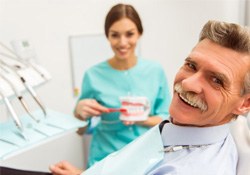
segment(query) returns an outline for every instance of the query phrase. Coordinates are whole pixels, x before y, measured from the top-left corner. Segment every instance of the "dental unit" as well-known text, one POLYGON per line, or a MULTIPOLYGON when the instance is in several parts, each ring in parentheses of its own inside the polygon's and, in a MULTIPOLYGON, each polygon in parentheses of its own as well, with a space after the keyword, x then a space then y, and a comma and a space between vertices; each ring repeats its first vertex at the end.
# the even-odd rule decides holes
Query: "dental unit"
MULTIPOLYGON (((38 123, 40 121, 35 117, 34 117, 29 109, 28 105, 27 104, 24 99, 19 90, 17 90, 17 89, 11 80, 2 72, 0 72, 0 77, 6 81, 8 83, 15 94, 17 98, 20 102, 25 110, 32 119, 38 123)), ((1 68, 1 64, 0 66, 1 68)))
POLYGON ((36 102, 42 110, 44 114, 45 118, 47 115, 47 113, 44 106, 41 101, 38 97, 35 91, 32 87, 26 80, 26 79, 17 71, 21 69, 21 66, 17 64, 13 65, 10 65, 4 61, 2 60, 4 59, 0 59, 0 62, 1 66, 6 72, 13 73, 17 76, 18 76, 21 81, 27 90, 31 95, 36 102))

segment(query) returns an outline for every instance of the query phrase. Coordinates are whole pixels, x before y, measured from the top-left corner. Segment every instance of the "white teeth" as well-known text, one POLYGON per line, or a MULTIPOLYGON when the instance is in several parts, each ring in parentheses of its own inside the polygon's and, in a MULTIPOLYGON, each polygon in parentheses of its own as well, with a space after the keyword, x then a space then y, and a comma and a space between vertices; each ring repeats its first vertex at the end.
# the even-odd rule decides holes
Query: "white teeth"
POLYGON ((145 111, 145 107, 143 106, 124 106, 125 109, 127 109, 127 112, 130 113, 134 114, 139 113, 143 113, 145 111))
POLYGON ((192 97, 188 97, 189 95, 188 93, 186 97, 185 97, 181 94, 179 94, 179 96, 180 98, 191 106, 193 106, 193 107, 201 109, 201 111, 206 111, 207 109, 207 105, 203 102, 202 102, 198 99, 196 99, 192 97), (192 101, 190 100, 191 98, 192 100, 192 101), (187 97, 189 98, 186 98, 187 97))
POLYGON ((126 52, 128 50, 126 49, 117 49, 121 52, 126 52))
POLYGON ((182 94, 180 94, 181 99, 183 100, 190 105, 194 107, 198 108, 198 105, 193 102, 189 101, 189 100, 182 96, 182 94))
POLYGON ((175 84, 174 89, 179 95, 180 98, 188 104, 193 107, 198 108, 203 112, 207 110, 208 107, 206 103, 196 95, 193 93, 189 92, 185 92, 182 88, 181 84, 180 83, 176 83, 178 84, 175 84))

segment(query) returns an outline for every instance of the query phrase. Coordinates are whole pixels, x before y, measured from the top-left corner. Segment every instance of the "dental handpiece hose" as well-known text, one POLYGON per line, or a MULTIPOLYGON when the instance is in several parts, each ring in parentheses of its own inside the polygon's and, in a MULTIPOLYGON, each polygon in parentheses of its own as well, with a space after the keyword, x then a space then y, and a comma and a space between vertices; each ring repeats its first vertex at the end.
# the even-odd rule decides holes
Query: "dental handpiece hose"
POLYGON ((2 98, 6 106, 14 121, 17 127, 21 132, 21 134, 25 140, 29 140, 28 139, 25 135, 24 133, 24 129, 22 124, 14 110, 7 97, 0 91, 0 95, 2 98))
POLYGON ((35 92, 31 86, 25 81, 23 77, 20 77, 21 80, 25 86, 32 96, 37 103, 41 108, 44 114, 44 116, 47 116, 47 113, 44 106, 40 100, 38 98, 35 92))

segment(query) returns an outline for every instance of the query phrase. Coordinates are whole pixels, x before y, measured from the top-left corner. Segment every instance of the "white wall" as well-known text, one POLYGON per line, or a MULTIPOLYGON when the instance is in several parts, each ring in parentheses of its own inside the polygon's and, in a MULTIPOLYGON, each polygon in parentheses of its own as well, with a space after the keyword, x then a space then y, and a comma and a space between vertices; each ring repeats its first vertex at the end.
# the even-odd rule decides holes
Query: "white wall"
POLYGON ((53 109, 70 114, 75 104, 75 99, 72 94, 70 58, 68 42, 68 37, 72 35, 102 33, 105 15, 111 6, 119 2, 131 3, 139 12, 143 22, 145 32, 142 38, 142 55, 147 58, 159 61, 164 67, 166 71, 170 86, 172 86, 174 76, 178 68, 182 63, 185 57, 196 42, 202 25, 209 19, 217 19, 242 23, 242 17, 244 0, 129 0, 120 1, 116 0, 18 0, 0 0, 0 41, 7 44, 12 40, 27 38, 34 43, 38 57, 38 62, 48 70, 52 74, 52 79, 49 83, 38 89, 39 94, 47 106, 53 109))
POLYGON ((246 1, 245 14, 245 24, 249 26, 250 26, 250 1, 248 0, 246 1))

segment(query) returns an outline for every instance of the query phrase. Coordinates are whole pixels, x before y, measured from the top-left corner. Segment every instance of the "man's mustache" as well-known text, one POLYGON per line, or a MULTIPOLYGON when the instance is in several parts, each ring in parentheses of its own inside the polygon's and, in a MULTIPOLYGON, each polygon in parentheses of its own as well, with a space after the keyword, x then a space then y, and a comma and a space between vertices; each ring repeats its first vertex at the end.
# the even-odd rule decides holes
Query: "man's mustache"
POLYGON ((182 100, 183 100, 190 105, 194 107, 200 108, 199 109, 203 112, 205 112, 208 108, 207 103, 201 99, 198 95, 192 92, 188 92, 184 90, 183 89, 182 85, 180 83, 176 83, 174 86, 174 90, 178 93, 179 93, 182 100))

